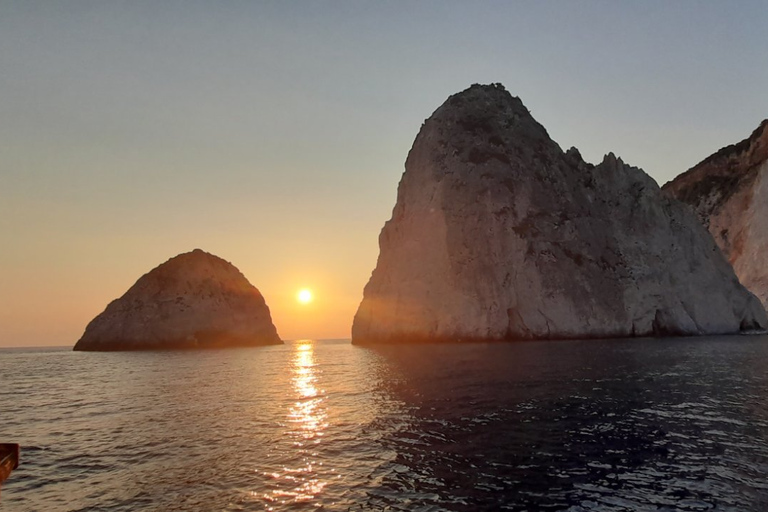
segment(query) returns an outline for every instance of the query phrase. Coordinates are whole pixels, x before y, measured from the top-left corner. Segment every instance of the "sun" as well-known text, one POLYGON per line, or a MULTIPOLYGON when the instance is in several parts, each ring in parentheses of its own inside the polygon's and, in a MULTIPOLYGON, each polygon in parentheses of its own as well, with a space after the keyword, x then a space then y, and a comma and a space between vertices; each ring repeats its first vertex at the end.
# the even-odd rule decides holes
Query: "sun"
POLYGON ((311 290, 304 288, 306 289, 301 289, 297 294, 297 299, 300 303, 305 304, 310 303, 313 299, 313 295, 311 291, 311 290))

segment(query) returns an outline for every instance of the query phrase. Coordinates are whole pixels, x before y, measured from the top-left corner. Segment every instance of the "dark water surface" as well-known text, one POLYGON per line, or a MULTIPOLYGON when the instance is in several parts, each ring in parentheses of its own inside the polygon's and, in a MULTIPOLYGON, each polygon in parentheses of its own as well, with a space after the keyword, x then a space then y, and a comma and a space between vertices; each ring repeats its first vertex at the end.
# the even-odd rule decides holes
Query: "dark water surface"
POLYGON ((724 337, 678 340, 585 341, 360 348, 345 342, 296 342, 274 347, 196 352, 88 353, 53 350, 0 350, 0 441, 22 443, 22 465, 1 488, 0 511, 167 510, 407 510, 412 511, 667 510, 768 511, 768 337, 724 337))

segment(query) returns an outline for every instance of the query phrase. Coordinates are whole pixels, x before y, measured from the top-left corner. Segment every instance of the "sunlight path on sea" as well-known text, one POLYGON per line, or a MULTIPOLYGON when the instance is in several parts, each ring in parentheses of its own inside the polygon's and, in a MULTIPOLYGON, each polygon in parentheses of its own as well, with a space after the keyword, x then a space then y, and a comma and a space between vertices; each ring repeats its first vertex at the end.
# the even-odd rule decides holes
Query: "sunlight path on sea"
POLYGON ((293 446, 296 455, 294 467, 284 466, 281 470, 273 472, 270 477, 279 485, 264 495, 265 500, 277 504, 285 505, 291 503, 311 502, 320 494, 328 482, 318 476, 315 467, 323 463, 317 459, 316 445, 321 442, 324 431, 329 425, 327 411, 325 407, 325 391, 317 388, 320 373, 314 359, 314 343, 308 339, 295 344, 292 365, 292 382, 295 399, 288 408, 285 426, 285 433, 293 446))
POLYGON ((288 510, 347 509, 366 501, 371 488, 377 487, 396 453, 381 444, 381 422, 387 418, 400 416, 400 405, 390 400, 385 382, 391 374, 384 359, 375 352, 350 346, 348 341, 297 340, 289 342, 273 351, 276 358, 266 366, 251 360, 250 370, 256 379, 238 390, 254 395, 248 415, 268 423, 253 423, 255 429, 248 434, 247 449, 236 456, 249 474, 248 483, 240 489, 241 494, 228 503, 226 510, 288 510))

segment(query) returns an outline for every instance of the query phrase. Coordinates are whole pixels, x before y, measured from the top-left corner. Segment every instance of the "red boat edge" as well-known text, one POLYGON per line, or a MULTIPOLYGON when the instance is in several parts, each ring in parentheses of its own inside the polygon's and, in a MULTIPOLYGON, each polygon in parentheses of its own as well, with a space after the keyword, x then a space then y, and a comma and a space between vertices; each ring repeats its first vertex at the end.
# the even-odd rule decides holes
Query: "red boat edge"
POLYGON ((20 458, 20 448, 19 444, 9 443, 0 443, 0 485, 9 477, 12 471, 18 467, 20 458))

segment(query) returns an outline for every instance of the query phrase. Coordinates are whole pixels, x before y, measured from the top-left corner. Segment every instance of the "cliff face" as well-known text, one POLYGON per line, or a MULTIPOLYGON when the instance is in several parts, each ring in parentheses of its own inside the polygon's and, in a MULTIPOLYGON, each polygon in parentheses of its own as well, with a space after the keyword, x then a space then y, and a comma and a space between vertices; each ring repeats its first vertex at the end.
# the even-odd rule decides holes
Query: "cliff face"
POLYGON ((765 256, 768 252, 768 120, 764 120, 749 138, 736 144, 725 147, 664 186, 665 193, 691 205, 702 222, 708 229, 732 265, 742 284, 758 296, 764 306, 768 307, 768 267, 765 256))
POLYGON ((354 320, 352 334, 354 343, 438 340, 566 338, 725 333, 766 326, 766 314, 758 301, 742 287, 711 237, 684 205, 664 197, 656 183, 644 173, 610 154, 596 167, 584 162, 575 148, 564 153, 522 104, 499 85, 475 86, 451 97, 424 123, 408 156, 392 217, 380 232, 380 256, 354 320))
POLYGON ((282 343, 271 320, 269 310, 262 296, 233 265, 220 258, 197 249, 172 258, 143 276, 121 297, 111 302, 104 311, 90 322, 74 349, 95 351, 188 348, 207 348, 237 346, 251 346, 282 343))

